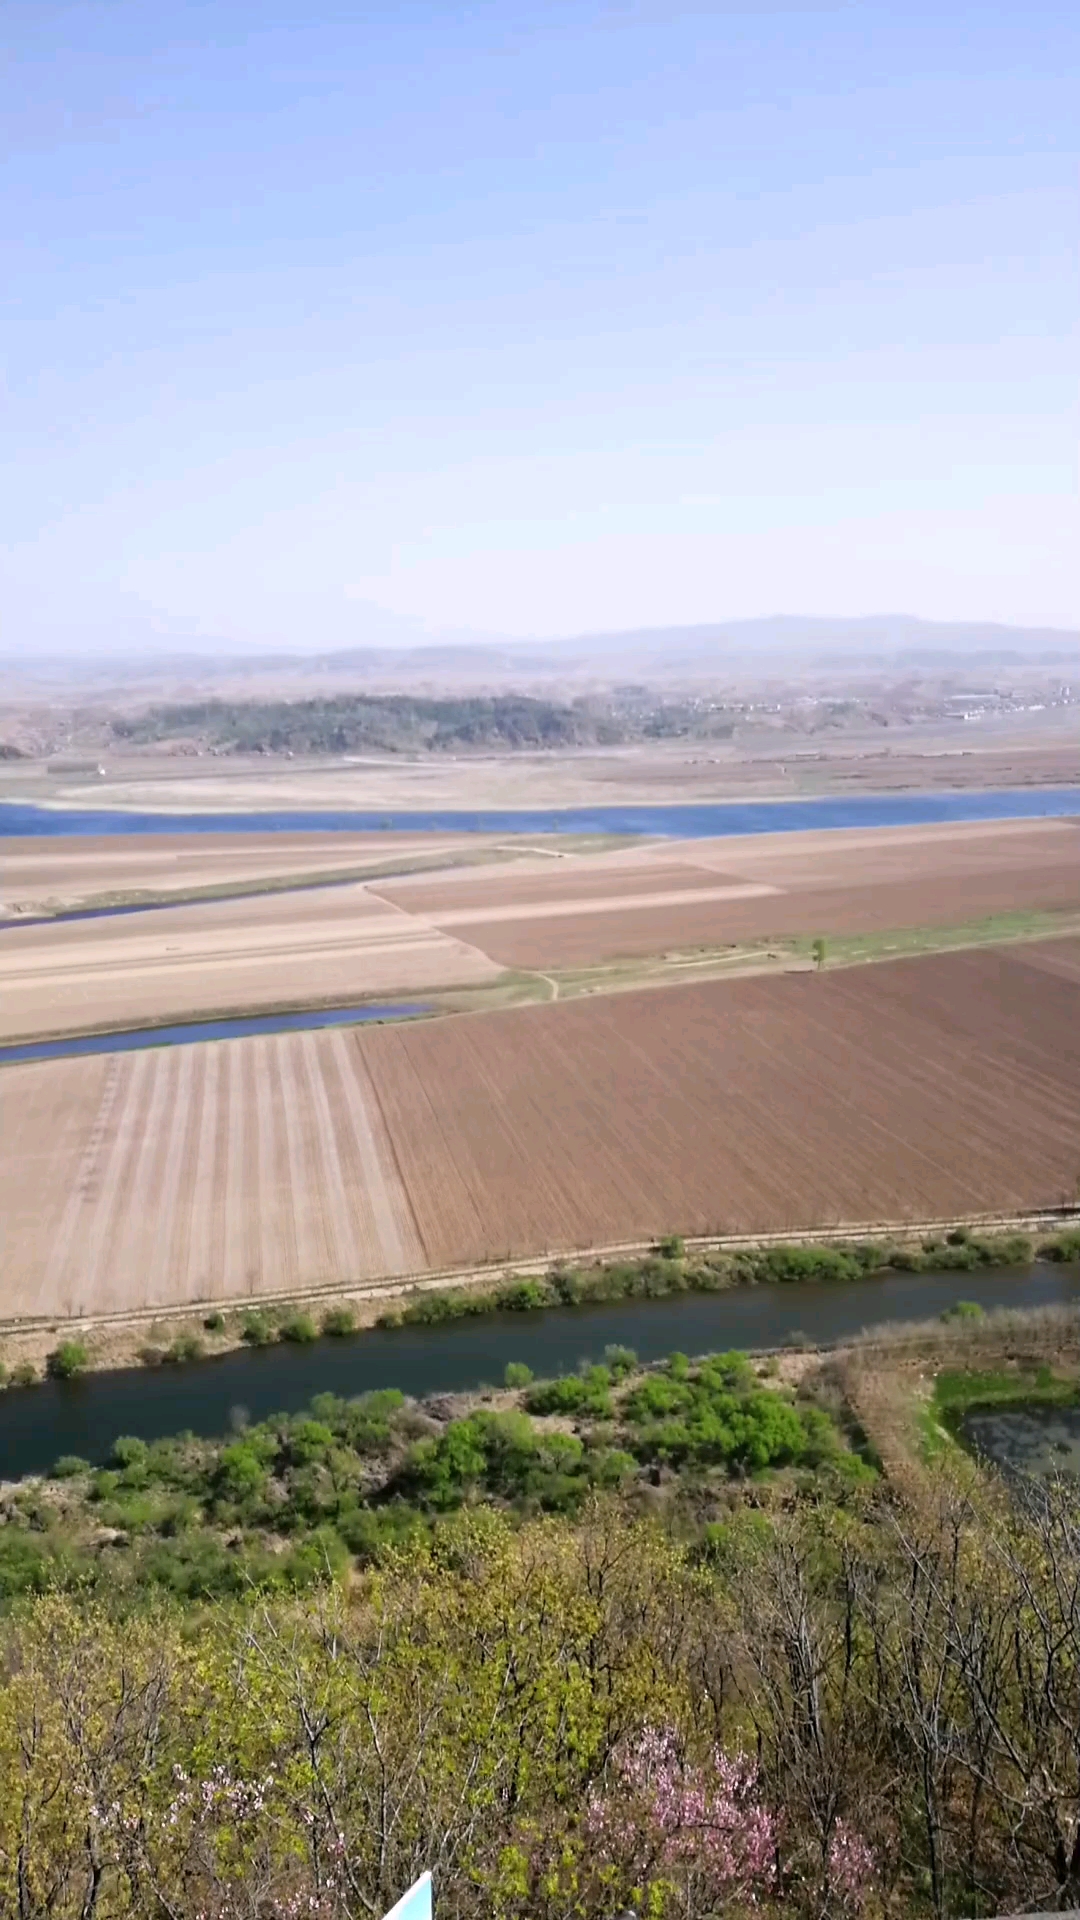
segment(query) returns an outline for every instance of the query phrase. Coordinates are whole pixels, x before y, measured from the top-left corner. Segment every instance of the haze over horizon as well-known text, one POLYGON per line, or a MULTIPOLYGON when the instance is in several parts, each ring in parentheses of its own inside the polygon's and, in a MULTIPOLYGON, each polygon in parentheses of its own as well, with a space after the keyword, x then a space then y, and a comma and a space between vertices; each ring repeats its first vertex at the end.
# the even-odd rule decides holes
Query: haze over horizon
POLYGON ((302 23, 277 0, 164 0, 156 9, 17 0, 6 9, 0 96, 9 153, 0 206, 7 242, 0 545, 0 648, 99 653, 332 648, 565 638, 735 621, 780 612, 840 620, 896 605, 933 620, 1080 628, 1076 73, 1080 20, 1061 2, 1027 9, 801 5, 478 6, 457 17, 427 1, 363 12, 329 0, 302 23))

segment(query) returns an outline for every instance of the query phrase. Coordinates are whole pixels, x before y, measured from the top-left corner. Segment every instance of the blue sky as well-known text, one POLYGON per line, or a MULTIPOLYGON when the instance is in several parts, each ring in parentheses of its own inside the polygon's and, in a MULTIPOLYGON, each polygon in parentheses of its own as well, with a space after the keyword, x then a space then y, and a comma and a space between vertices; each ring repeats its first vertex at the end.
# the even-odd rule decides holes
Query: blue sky
POLYGON ((9 0, 0 16, 2 469, 0 500, 3 644, 170 645, 185 640, 321 645, 459 631, 536 635, 784 612, 843 614, 899 609, 935 617, 1080 624, 1079 11, 1071 6, 719 5, 318 4, 9 0))

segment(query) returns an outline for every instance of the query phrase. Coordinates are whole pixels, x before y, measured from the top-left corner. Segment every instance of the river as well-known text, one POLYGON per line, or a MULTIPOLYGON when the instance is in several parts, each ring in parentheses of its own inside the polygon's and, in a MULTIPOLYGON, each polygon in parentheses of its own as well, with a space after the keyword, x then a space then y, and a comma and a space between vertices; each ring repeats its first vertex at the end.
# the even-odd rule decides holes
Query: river
POLYGON ((580 1362, 600 1360, 608 1344, 628 1345, 646 1362, 670 1353, 778 1347, 800 1335, 828 1345, 880 1323, 932 1318, 960 1299, 977 1301, 987 1309, 1080 1303, 1080 1267, 1038 1263, 1029 1269, 910 1274, 890 1273, 847 1284, 778 1284, 521 1314, 491 1314, 438 1326, 366 1330, 346 1339, 236 1351, 186 1366, 95 1373, 76 1381, 13 1389, 0 1394, 0 1479, 44 1471, 62 1454, 77 1454, 99 1463, 120 1433, 151 1439, 187 1429, 204 1436, 222 1434, 241 1420, 300 1410, 320 1391, 347 1396, 393 1385, 414 1396, 500 1384, 508 1360, 525 1360, 539 1377, 574 1370, 580 1362))
POLYGON ((54 808, 14 802, 0 803, 0 835, 136 834, 356 830, 645 834, 687 838, 853 827, 875 827, 1080 814, 1080 785, 1061 788, 826 796, 768 801, 730 801, 684 805, 621 805, 561 809, 409 812, 275 809, 236 813, 160 813, 78 808, 54 808))

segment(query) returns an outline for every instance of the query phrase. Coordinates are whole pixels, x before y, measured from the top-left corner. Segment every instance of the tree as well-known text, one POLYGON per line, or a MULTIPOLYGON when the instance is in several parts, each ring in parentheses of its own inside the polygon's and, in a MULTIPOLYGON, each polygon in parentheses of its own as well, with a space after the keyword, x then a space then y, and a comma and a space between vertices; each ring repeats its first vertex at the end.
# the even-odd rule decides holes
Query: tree
POLYGON ((824 970, 827 950, 825 939, 817 936, 813 941, 811 950, 815 966, 818 971, 824 970))

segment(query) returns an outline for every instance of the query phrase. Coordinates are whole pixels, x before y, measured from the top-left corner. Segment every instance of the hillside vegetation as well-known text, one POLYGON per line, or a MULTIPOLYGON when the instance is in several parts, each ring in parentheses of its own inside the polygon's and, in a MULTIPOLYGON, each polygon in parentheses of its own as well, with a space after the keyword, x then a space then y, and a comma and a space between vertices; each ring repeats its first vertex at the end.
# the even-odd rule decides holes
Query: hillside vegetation
POLYGON ((688 734, 728 736, 733 725, 707 703, 603 702, 582 698, 569 703, 515 694, 429 698, 395 693, 391 695, 346 695, 298 700, 209 700, 153 706, 138 714, 114 716, 109 725, 115 743, 136 746, 186 739, 214 751, 274 754, 334 754, 346 752, 428 753, 599 746, 688 734))
POLYGON ((0 1913, 40 1920, 376 1920, 425 1867, 434 1871, 439 1920, 686 1920, 968 1920, 1008 1911, 1065 1908, 1080 1900, 1080 1494, 1074 1482, 1018 1487, 980 1469, 933 1419, 916 1420, 928 1366, 943 1409, 1029 1395, 1076 1400, 1076 1371, 1054 1374, 1039 1352, 1076 1347, 1074 1317, 952 1315, 908 1372, 878 1355, 795 1364, 729 1353, 642 1370, 623 1348, 576 1374, 537 1383, 522 1362, 478 1401, 413 1405, 389 1390, 244 1428, 219 1442, 118 1440, 106 1469, 60 1460, 52 1478, 5 1491, 0 1531, 6 1604, 0 1622, 0 1913), (933 1466, 882 1476, 868 1410, 890 1381, 906 1395, 911 1440, 934 1444, 933 1466))

